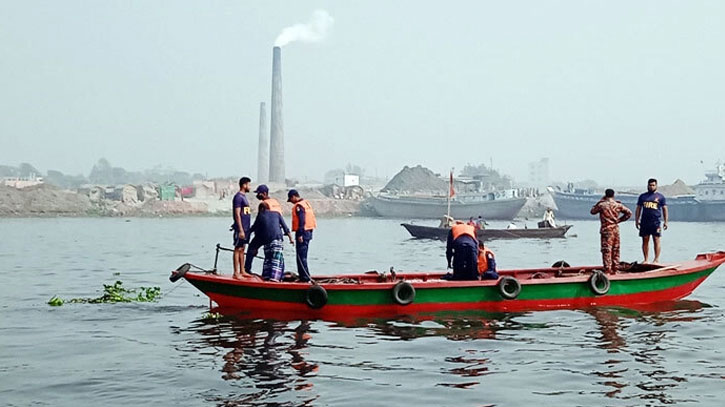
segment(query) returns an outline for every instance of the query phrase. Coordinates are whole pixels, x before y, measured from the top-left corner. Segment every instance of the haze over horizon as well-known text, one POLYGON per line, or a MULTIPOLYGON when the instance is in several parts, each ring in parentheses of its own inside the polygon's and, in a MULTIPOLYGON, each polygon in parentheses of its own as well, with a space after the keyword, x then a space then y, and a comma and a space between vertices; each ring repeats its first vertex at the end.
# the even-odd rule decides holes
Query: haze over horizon
POLYGON ((259 102, 270 100, 272 46, 284 28, 308 21, 315 10, 327 10, 335 24, 322 42, 286 44, 281 50, 287 178, 321 179, 325 171, 352 163, 364 167, 369 175, 392 176, 405 165, 423 165, 443 174, 450 168, 493 161, 493 168, 526 182, 529 162, 549 156, 551 179, 561 181, 593 179, 601 184, 639 185, 652 176, 667 184, 679 178, 693 185, 725 155, 725 53, 725 3, 660 1, 588 3, 572 1, 532 2, 456 2, 445 6, 432 2, 265 2, 261 3, 169 1, 150 2, 32 1, 0 3, 0 156, 0 164, 13 165, 28 161, 39 169, 87 174, 100 156, 132 172, 161 166, 216 176, 256 174, 259 102))

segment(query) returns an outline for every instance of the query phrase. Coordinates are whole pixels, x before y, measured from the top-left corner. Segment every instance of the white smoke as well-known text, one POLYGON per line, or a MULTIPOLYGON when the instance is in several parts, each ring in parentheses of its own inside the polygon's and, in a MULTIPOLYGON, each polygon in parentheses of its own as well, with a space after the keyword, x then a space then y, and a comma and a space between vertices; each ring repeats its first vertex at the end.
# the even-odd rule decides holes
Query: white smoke
POLYGON ((284 28, 275 41, 275 46, 281 47, 295 41, 310 42, 317 42, 323 40, 334 23, 334 19, 326 10, 315 10, 309 22, 305 24, 300 23, 284 28))

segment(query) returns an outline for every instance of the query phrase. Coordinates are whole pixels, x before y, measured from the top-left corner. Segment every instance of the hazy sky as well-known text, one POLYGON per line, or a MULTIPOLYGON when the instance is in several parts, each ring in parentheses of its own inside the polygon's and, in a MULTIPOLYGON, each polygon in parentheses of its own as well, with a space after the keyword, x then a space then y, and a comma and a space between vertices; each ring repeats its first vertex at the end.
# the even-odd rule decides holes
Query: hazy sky
POLYGON ((394 1, 65 1, 0 0, 0 164, 32 163, 41 170, 56 169, 68 173, 87 173, 100 156, 129 170, 142 170, 158 164, 214 176, 256 174, 259 102, 270 100, 272 43, 284 27, 308 20, 315 9, 326 9, 336 20, 327 40, 314 44, 292 43, 282 48, 287 177, 321 179, 324 171, 353 162, 366 168, 368 173, 391 176, 404 165, 422 164, 436 171, 493 160, 494 167, 525 181, 530 161, 549 156, 552 178, 563 181, 593 178, 604 184, 643 184, 650 175, 668 183, 678 177, 695 184, 725 153, 725 1, 394 1))

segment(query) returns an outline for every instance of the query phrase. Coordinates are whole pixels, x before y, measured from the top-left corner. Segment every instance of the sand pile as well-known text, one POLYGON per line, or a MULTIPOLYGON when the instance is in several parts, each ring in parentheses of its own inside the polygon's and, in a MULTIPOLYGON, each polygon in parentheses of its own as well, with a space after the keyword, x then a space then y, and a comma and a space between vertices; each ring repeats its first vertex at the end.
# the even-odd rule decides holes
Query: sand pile
POLYGON ((57 187, 47 184, 42 184, 21 189, 0 185, 0 216, 77 216, 89 214, 93 207, 88 197, 71 192, 61 190, 57 187))
POLYGON ((695 191, 681 180, 677 179, 673 184, 669 185, 664 185, 658 186, 658 191, 667 197, 670 196, 691 195, 695 194, 695 191))
POLYGON ((430 170, 419 165, 415 167, 405 166, 399 173, 395 175, 381 191, 382 192, 405 195, 416 194, 421 194, 436 195, 445 194, 448 187, 448 182, 438 176, 430 170))

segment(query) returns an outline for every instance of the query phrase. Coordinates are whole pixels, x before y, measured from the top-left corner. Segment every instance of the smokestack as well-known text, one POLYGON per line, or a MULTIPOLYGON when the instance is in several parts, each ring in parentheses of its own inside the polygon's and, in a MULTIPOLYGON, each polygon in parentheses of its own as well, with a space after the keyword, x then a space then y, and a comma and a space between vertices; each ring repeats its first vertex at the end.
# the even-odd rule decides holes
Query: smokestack
POLYGON ((267 131, 266 116, 266 106, 265 102, 260 102, 259 134, 258 145, 258 160, 257 183, 267 183, 269 180, 269 139, 267 131))
POLYGON ((285 184, 284 144, 284 135, 282 113, 282 91, 281 68, 281 48, 276 45, 273 50, 271 109, 270 136, 269 179, 270 182, 285 184))

